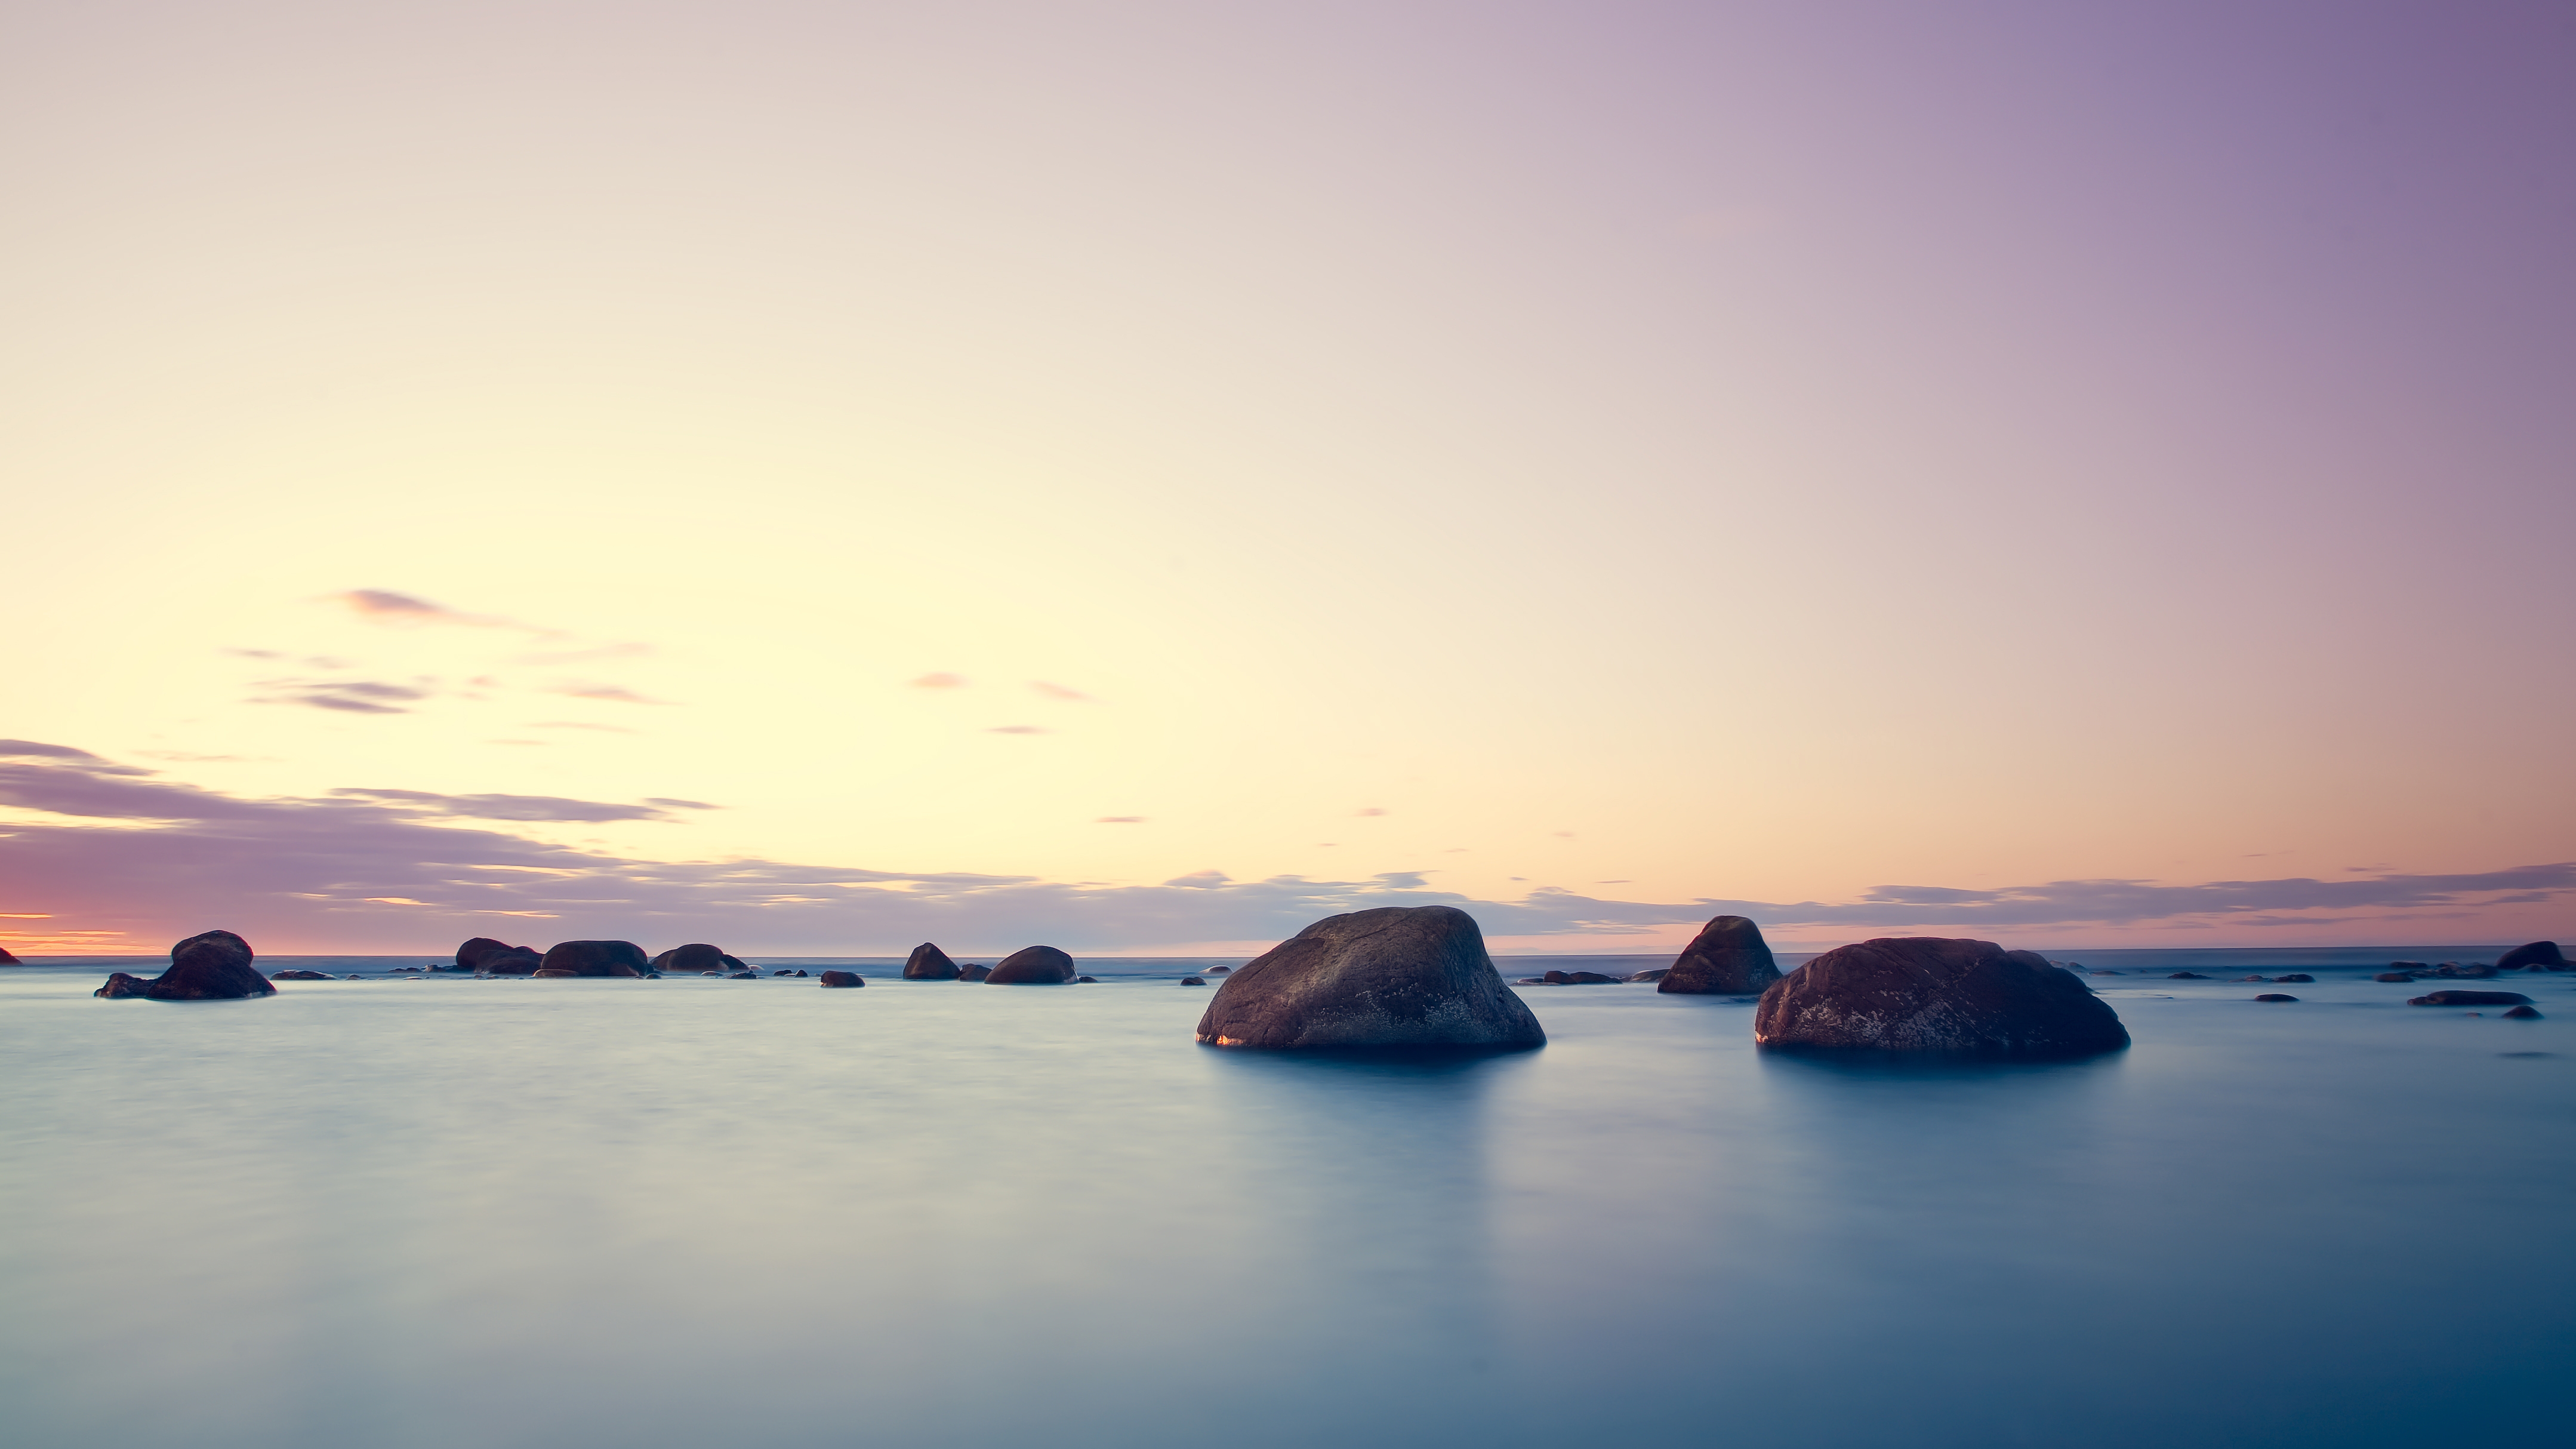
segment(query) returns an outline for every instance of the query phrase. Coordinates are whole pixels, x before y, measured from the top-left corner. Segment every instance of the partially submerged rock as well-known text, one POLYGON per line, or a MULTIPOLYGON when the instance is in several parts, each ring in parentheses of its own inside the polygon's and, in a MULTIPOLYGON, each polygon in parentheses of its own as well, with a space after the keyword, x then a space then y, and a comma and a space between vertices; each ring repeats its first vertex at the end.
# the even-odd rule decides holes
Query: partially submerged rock
POLYGON ((761 979, 757 970, 747 969, 732 972, 727 974, 726 979, 739 980, 756 980, 761 979))
POLYGON ((2555 970, 2567 970, 2568 963, 2558 943, 2552 939, 2527 943, 2505 952, 2495 963, 2499 970, 2532 968, 2537 967, 2555 970))
POLYGON ((1196 1028, 1199 1042, 1221 1046, 1286 1049, 1417 1047, 1510 1048, 1543 1046, 1546 1035, 1526 1004, 1506 986, 1489 957, 1474 918, 1451 907, 1381 907, 1320 920, 1235 972, 1220 987, 1196 1028))
POLYGON ((2446 989, 2409 999, 2408 1005, 2442 1007, 2475 1006, 2505 1006, 2530 1004, 2532 999, 2518 992, 2446 989))
POLYGON ((669 972, 703 972, 722 969, 740 969, 725 967, 727 958, 720 948, 708 943, 690 943, 666 950, 651 958, 648 969, 669 972))
POLYGON ((1781 977, 1772 954, 1754 921, 1740 916, 1722 915, 1709 921, 1658 981, 1659 994, 1715 994, 1744 995, 1761 993, 1781 977))
POLYGON ((2035 967, 1990 942, 1945 938, 1885 938, 1837 948, 1811 961, 1766 989, 1756 1008, 1755 1039, 1761 1046, 1953 1052, 2036 1057, 2085 1055, 2127 1047, 2131 1039, 2112 1008, 2071 973, 2052 966, 2035 967))
POLYGON ((1618 979, 1602 973, 1587 971, 1568 972, 1560 969, 1551 969, 1540 976, 1517 979, 1514 984, 1531 985, 1617 984, 1618 979))
POLYGON ((2213 979, 2201 974, 2187 970, 2170 973, 2167 979, 2186 980, 2204 980, 2213 979))
POLYGON ((160 976, 149 981, 118 971, 93 995, 106 998, 141 997, 169 1001, 238 999, 275 994, 275 987, 253 965, 253 952, 245 940, 230 931, 215 930, 182 940, 171 949, 171 963, 160 976))
POLYGON ((337 979, 328 973, 302 969, 291 969, 268 973, 270 981, 290 980, 305 981, 337 979))
POLYGON ((2288 973, 2273 979, 2277 984, 2312 984, 2315 979, 2312 975, 2301 973, 2288 973))
POLYGON ((1186 987, 1203 987, 1208 984, 1206 980, 1199 976, 1193 975, 1182 978, 1179 984, 1186 987))
POLYGON ((1205 975, 1214 976, 1231 974, 1234 968, 1222 965, 1208 970, 1205 975))
POLYGON ((857 973, 843 970, 827 969, 820 976, 819 983, 822 987, 833 988, 853 988, 864 987, 866 981, 857 973))
POLYGON ((1080 975, 1075 978, 1076 984, 1097 984, 1097 978, 1087 975, 1080 975))
POLYGON ((585 977, 640 977, 651 965, 642 949, 633 943, 620 940, 585 940, 558 943, 547 952, 536 975, 547 978, 558 974, 585 977))
POLYGON ((957 965, 937 944, 925 942, 915 948, 908 957, 902 971, 902 980, 956 980, 961 972, 957 965))
POLYGON ((1661 981, 1669 972, 1670 968, 1653 968, 1632 973, 1623 979, 1629 983, 1645 983, 1661 981))
POLYGON ((1024 948, 1000 961, 984 978, 987 984, 1071 984, 1077 974, 1072 957, 1055 947, 1041 945, 1024 948))
POLYGON ((542 955, 531 947, 509 945, 492 938, 477 937, 464 942, 456 951, 455 960, 458 969, 498 975, 533 975, 542 965, 542 955))
POLYGON ((2502 1014, 2505 1019, 2517 1019, 2528 1020, 2541 1019, 2542 1015, 2531 1004, 2516 1005, 2502 1014))
POLYGON ((960 967, 958 981, 973 983, 986 981, 992 973, 992 968, 977 964, 969 964, 960 967))
POLYGON ((2296 996, 2278 993, 2265 993, 2256 995, 2253 999, 2258 1002, 2294 1003, 2300 1000, 2296 996))
POLYGON ((2412 983, 2417 979, 2411 971, 2391 971, 2376 974, 2373 978, 2374 982, 2387 983, 2412 983))

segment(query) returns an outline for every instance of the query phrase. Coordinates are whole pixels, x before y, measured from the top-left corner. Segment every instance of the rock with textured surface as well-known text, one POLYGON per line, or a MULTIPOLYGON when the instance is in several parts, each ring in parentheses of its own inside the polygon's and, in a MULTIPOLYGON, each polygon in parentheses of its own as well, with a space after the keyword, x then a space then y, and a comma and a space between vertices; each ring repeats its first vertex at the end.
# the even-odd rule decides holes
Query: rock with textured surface
POLYGON ((584 940, 558 943, 544 955, 538 976, 558 972, 584 977, 639 977, 651 966, 640 946, 621 940, 584 940))
POLYGON ((865 986, 864 979, 855 972, 826 969, 819 979, 820 986, 835 988, 856 988, 865 986))
POLYGON ((657 971, 700 972, 722 969, 727 958, 720 948, 708 943, 690 943, 664 951, 651 958, 649 969, 657 971))
POLYGON ((2446 989, 2409 999, 2408 1005, 2443 1007, 2476 1006, 2506 1006, 2530 1004, 2531 998, 2516 992, 2446 989))
POLYGON ((1776 963, 1756 924, 1746 917, 1723 915, 1709 921, 1658 981, 1659 994, 1759 994, 1780 978, 1776 963))
POLYGON ((961 972, 955 962, 936 944, 925 942, 913 949, 903 966, 902 978, 908 980, 956 980, 961 972))
POLYGON ((1071 984, 1078 973, 1071 957, 1059 949, 1043 945, 1028 947, 1012 954, 993 967, 985 978, 987 984, 1071 984))
POLYGON ((461 945, 454 956, 458 969, 494 974, 513 975, 532 975, 542 964, 542 954, 529 947, 508 945, 495 938, 471 938, 461 945))
POLYGON ((120 971, 112 973, 104 984, 93 992, 94 997, 115 999, 122 998, 145 998, 150 983, 145 979, 120 971))
POLYGON ((2514 948, 2502 955, 2495 964, 2499 970, 2539 967, 2556 970, 2565 970, 2568 963, 2558 943, 2553 940, 2531 942, 2514 948))
POLYGON ((1764 992, 1756 1008, 1755 1039, 1761 1046, 1944 1052, 2037 1057, 2086 1055, 2125 1048, 2131 1039, 2112 1008, 2071 973, 2052 966, 2034 967, 1990 942, 1945 938, 1884 938, 1836 948, 1784 977, 1764 992))
POLYGON ((1497 1049, 1541 1046, 1547 1039, 1536 1018, 1496 972, 1474 918, 1452 907, 1381 907, 1320 920, 1230 975, 1220 987, 1197 1027, 1197 1040, 1211 1045, 1278 1049, 1428 1047, 1497 1049))

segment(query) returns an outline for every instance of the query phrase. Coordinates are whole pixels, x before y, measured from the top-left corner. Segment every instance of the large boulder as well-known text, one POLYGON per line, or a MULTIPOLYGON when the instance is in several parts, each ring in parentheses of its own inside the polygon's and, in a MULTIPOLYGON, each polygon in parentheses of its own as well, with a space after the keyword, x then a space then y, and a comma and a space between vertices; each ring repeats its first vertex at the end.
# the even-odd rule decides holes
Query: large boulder
POLYGON ((820 975, 819 984, 827 988, 862 988, 866 984, 863 978, 855 972, 827 969, 820 975))
POLYGON ((2541 967, 2556 970, 2564 970, 2568 963, 2558 943, 2552 939, 2524 944, 2506 952, 2495 964, 2498 970, 2505 970, 2541 967))
POLYGON ((170 966, 157 978, 147 982, 119 971, 93 995, 108 997, 142 996, 167 1001, 238 999, 275 994, 276 989, 253 965, 253 951, 240 936, 217 929, 183 940, 172 948, 170 966))
POLYGON ((1414 1047, 1509 1048, 1541 1046, 1546 1035, 1528 1006, 1503 981, 1486 951, 1478 924, 1465 912, 1443 906, 1375 908, 1320 920, 1228 976, 1213 997, 1196 1030, 1197 1041, 1218 1046, 1289 1049, 1414 1047))
POLYGON ((1711 920, 1658 981, 1659 994, 1760 994, 1781 977, 1774 959, 1755 922, 1741 916, 1723 915, 1711 920))
POLYGON ((992 968, 985 980, 987 984, 1071 984, 1078 974, 1071 956, 1056 948, 1042 945, 1028 947, 1012 954, 992 968))
POLYGON ((650 968, 650 962, 639 946, 623 940, 584 940, 558 943, 547 952, 536 975, 549 976, 558 972, 580 977, 639 977, 650 968))
POLYGON ((721 968, 731 959, 716 946, 704 943, 691 943, 664 951, 650 959, 649 970, 669 972, 704 972, 721 968))
POLYGON ((2037 1057, 2083 1055, 2123 1048, 2131 1041, 2115 1012, 2074 974, 2053 966, 2032 964, 1990 942, 1943 938, 1884 938, 1836 948, 1777 981, 1763 993, 1755 1012, 1755 1040, 1761 1046, 1951 1052, 2037 1057))
POLYGON ((533 975, 542 963, 542 955, 530 947, 508 945, 496 939, 477 937, 464 942, 456 951, 455 962, 459 969, 499 975, 533 975))
POLYGON ((925 942, 915 948, 908 957, 902 971, 902 978, 908 980, 956 980, 960 973, 957 965, 937 944, 925 942))

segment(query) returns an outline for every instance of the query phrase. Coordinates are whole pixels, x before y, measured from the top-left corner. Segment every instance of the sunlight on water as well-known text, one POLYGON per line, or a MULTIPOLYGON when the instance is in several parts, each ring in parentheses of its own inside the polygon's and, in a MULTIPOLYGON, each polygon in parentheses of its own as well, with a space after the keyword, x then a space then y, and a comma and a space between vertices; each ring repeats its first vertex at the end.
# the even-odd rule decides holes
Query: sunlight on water
POLYGON ((1552 1036, 1543 1051, 1436 1063, 1215 1052, 1189 1040, 1208 993, 1158 975, 1063 990, 888 981, 827 993, 808 980, 287 982, 275 1000, 184 1005, 91 1000, 105 965, 0 972, 1 1210, 0 1426, 11 1444, 116 1446, 1562 1444, 2535 1444, 2564 1442, 2549 1363, 2576 1344, 2576 1258, 2563 1231, 2576 1179, 2576 976, 2515 977, 2551 1019, 2528 1023, 2402 1006, 2418 989, 2368 982, 2358 953, 2238 953, 2236 970, 2320 970, 2298 1005, 2255 1005, 2250 984, 2097 977, 2138 1045, 2090 1063, 1934 1067, 1757 1054, 1747 1004, 1620 986, 1524 990, 1552 1036))

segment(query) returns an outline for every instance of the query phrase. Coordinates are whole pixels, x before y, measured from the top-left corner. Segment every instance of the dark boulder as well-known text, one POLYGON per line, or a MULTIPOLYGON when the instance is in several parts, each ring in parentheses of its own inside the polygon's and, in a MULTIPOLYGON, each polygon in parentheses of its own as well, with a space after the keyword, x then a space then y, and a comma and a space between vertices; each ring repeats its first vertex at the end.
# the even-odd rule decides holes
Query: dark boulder
POLYGON ((2456 973, 2459 977, 2469 979, 2491 979, 2499 973, 2493 965, 2481 963, 2461 966, 2456 973))
POLYGON ((2237 979, 2241 982, 2260 983, 2265 982, 2269 979, 2257 974, 2242 977, 2237 979))
POLYGON ((925 942, 915 948, 906 960, 902 972, 902 980, 956 980, 961 973, 957 964, 936 944, 925 942))
POLYGON ((2565 969, 2568 963, 2558 943, 2553 940, 2531 942, 2514 948, 2501 955, 2496 963, 2499 970, 2529 968, 2565 969))
POLYGON ((92 994, 96 997, 107 998, 142 998, 146 996, 150 983, 145 979, 121 971, 112 973, 106 982, 92 994))
POLYGON ((1758 994, 1781 977, 1772 954, 1753 920, 1724 914, 1709 921, 1658 981, 1659 994, 1758 994))
POLYGON ((2315 978, 2311 975, 2303 973, 2290 973, 2274 978, 2275 982, 2281 984, 2313 984, 2315 978))
POLYGON ((761 979, 757 970, 747 969, 732 972, 727 974, 726 979, 739 980, 756 980, 761 979))
POLYGON ((336 978, 327 973, 301 969, 292 969, 269 973, 270 981, 289 980, 303 981, 318 980, 332 980, 336 978))
POLYGON ((1642 970, 1628 975, 1624 980, 1629 983, 1648 983, 1660 981, 1669 973, 1670 967, 1642 970))
POLYGON ((2541 1019, 2542 1015, 2531 1004, 2516 1005, 2502 1014, 2505 1019, 2541 1019))
POLYGON ((719 948, 707 943, 690 943, 666 950, 651 958, 649 969, 658 971, 699 972, 722 969, 727 958, 719 948))
POLYGON ((1210 969, 1204 974, 1214 976, 1231 974, 1234 968, 1227 966, 1220 966, 1210 969))
POLYGON ((969 964, 960 967, 958 981, 971 983, 984 982, 992 973, 992 968, 977 964, 969 964))
POLYGON ((1057 948, 1042 945, 1024 948, 1003 959, 985 977, 987 984, 1070 984, 1078 973, 1070 956, 1057 948))
POLYGON ((2201 974, 2187 970, 2170 973, 2167 979, 2186 980, 2204 980, 2213 979, 2201 974))
POLYGON ((0 966, 11 966, 24 964, 4 947, 0 947, 0 966))
POLYGON ((1417 1047, 1510 1048, 1541 1046, 1547 1038, 1534 1015, 1496 972, 1474 918, 1449 906, 1378 908, 1321 919, 1238 970, 1219 989, 1195 1030, 1199 1042, 1220 1046, 1288 1049, 1417 1047))
POLYGON ((865 986, 864 980, 858 973, 847 971, 826 969, 819 979, 820 986, 834 988, 856 988, 865 986))
POLYGON ((585 940, 558 943, 547 952, 537 974, 546 977, 558 972, 580 977, 640 977, 651 965, 640 947, 630 942, 619 940, 585 940))
POLYGON ((745 962, 730 954, 721 954, 719 960, 722 967, 729 971, 742 971, 754 969, 745 962))
POLYGON ((455 960, 458 969, 492 974, 531 975, 543 964, 541 954, 527 946, 512 946, 491 938, 471 938, 457 949, 455 960))
POLYGON ((2296 996, 2278 993, 2265 993, 2256 995, 2253 999, 2258 1002, 2288 1002, 2293 1003, 2300 1000, 2296 996))
POLYGON ((774 977, 787 977, 802 974, 791 968, 774 968, 769 974, 774 977))
POLYGON ((1204 987, 1208 984, 1203 977, 1193 975, 1182 978, 1179 984, 1186 986, 1204 987))
POLYGON ((2033 967, 1990 942, 1941 938, 1885 938, 1837 948, 1809 962, 1765 991, 1756 1008, 1755 1041, 1764 1046, 1957 1052, 2039 1057, 2086 1055, 2126 1047, 2131 1039, 2112 1008, 2071 973, 2054 967, 2033 967))
POLYGON ((2405 971, 2391 971, 2376 974, 2372 980, 2382 983, 2412 983, 2417 979, 2413 973, 2405 971))
POLYGON ((2117 976, 2126 974, 2116 969, 2104 968, 2093 968, 2088 971, 2089 975, 2100 977, 2105 976, 2117 976))
POLYGON ((151 999, 169 1001, 237 999, 275 994, 275 988, 253 965, 253 951, 243 939, 231 932, 217 930, 191 937, 172 947, 171 964, 159 977, 146 984, 142 993, 151 999))
POLYGON ((1097 984, 1097 978, 1087 975, 1080 975, 1075 978, 1076 984, 1097 984))
POLYGON ((1617 978, 1601 973, 1589 971, 1576 971, 1550 970, 1539 979, 1551 985, 1602 984, 1616 984, 1617 978))
POLYGON ((2429 963, 2406 961, 2394 961, 2389 964, 2389 970, 2393 972, 2403 971, 2408 972, 2428 971, 2432 969, 2429 963))
POLYGON ((2505 1006, 2530 1004, 2531 998, 2516 992, 2446 989, 2409 999, 2408 1005, 2443 1007, 2474 1006, 2505 1006))

